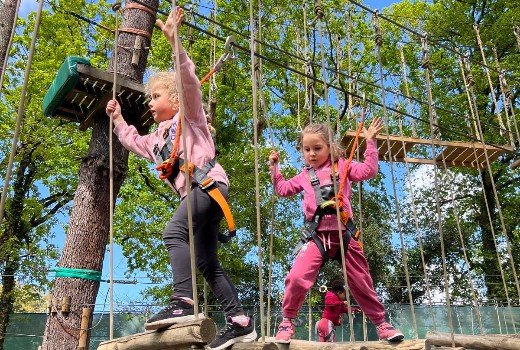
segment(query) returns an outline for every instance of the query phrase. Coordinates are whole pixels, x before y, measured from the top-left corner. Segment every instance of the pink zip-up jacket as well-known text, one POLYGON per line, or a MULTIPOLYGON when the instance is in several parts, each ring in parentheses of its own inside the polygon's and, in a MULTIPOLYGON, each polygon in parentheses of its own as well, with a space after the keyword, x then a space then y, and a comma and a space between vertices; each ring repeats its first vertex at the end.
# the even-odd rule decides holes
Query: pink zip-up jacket
MULTIPOLYGON (((179 142, 178 151, 183 159, 188 155, 188 160, 200 168, 215 157, 215 148, 202 105, 202 96, 199 79, 195 74, 195 66, 184 50, 182 49, 179 55, 180 63, 180 71, 183 89, 184 121, 183 130, 187 146, 186 153, 183 147, 182 134, 179 142)), ((140 136, 135 127, 123 122, 114 127, 114 132, 123 146, 130 151, 145 158, 153 161, 157 164, 163 163, 160 159, 156 159, 153 150, 156 143, 161 150, 165 143, 163 135, 167 127, 170 127, 170 137, 173 143, 177 129, 181 113, 177 113, 172 119, 159 123, 157 130, 151 134, 140 136)), ((167 179, 166 182, 183 197, 187 194, 184 172, 180 170, 172 185, 167 179)), ((216 163, 214 167, 209 171, 208 176, 229 186, 229 180, 224 170, 220 164, 216 163)))
MULTIPOLYGON (((270 166, 271 176, 276 194, 282 197, 289 197, 297 194, 303 191, 304 193, 302 204, 304 213, 306 220, 311 220, 317 208, 317 204, 313 187, 310 181, 310 175, 307 167, 302 170, 299 174, 288 180, 285 180, 277 165, 270 166)), ((364 155, 364 162, 351 162, 349 167, 348 176, 343 191, 343 209, 350 217, 354 217, 350 201, 351 199, 351 181, 356 182, 366 180, 375 177, 378 171, 378 153, 376 145, 376 140, 370 139, 366 141, 367 146, 364 155)), ((320 181, 320 186, 332 184, 331 176, 332 172, 330 159, 315 170, 316 175, 320 181)), ((338 231, 338 223, 336 215, 325 215, 321 220, 316 231, 338 231)), ((341 157, 338 161, 339 180, 342 178, 347 160, 341 157)))

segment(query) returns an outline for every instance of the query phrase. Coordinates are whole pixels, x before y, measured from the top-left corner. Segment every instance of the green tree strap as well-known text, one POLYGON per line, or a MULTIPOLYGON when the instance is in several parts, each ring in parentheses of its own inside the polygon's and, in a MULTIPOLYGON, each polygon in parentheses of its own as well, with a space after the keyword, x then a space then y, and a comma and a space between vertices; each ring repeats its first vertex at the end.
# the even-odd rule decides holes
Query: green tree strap
POLYGON ((55 277, 78 278, 96 281, 101 281, 101 272, 92 270, 81 269, 67 268, 60 268, 55 268, 55 277))

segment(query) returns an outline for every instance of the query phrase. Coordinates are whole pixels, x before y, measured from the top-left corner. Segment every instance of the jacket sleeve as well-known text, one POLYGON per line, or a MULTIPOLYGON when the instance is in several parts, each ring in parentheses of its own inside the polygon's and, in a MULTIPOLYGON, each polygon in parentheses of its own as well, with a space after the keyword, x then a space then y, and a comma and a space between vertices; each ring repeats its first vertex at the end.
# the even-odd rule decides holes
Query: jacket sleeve
POLYGON ((276 165, 270 167, 271 174, 271 178, 274 185, 274 189, 276 194, 281 197, 289 197, 297 194, 303 191, 302 180, 304 176, 303 172, 288 180, 285 179, 279 170, 278 166, 276 165))
POLYGON ((142 136, 138 133, 135 127, 131 125, 128 125, 125 120, 119 124, 115 127, 113 131, 117 135, 119 140, 124 147, 128 150, 140 156, 150 160, 154 161, 153 148, 156 136, 157 131, 154 133, 142 136))
POLYGON ((188 56, 182 47, 179 56, 181 80, 182 80, 183 94, 183 104, 185 113, 185 117, 190 123, 200 125, 202 126, 207 124, 206 117, 202 105, 202 93, 200 87, 200 82, 195 73, 195 66, 192 60, 188 56))
POLYGON ((364 155, 364 162, 351 162, 349 168, 349 172, 348 176, 350 180, 356 182, 370 179, 376 176, 378 171, 378 153, 376 140, 370 139, 366 141, 367 146, 364 155))

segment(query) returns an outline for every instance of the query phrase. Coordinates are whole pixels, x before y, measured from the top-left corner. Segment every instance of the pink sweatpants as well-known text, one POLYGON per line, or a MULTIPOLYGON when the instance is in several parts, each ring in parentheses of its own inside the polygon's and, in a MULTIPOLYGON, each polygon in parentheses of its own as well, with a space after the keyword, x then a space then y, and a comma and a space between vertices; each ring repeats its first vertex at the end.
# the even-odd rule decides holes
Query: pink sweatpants
MULTIPOLYGON (((322 256, 314 241, 309 241, 301 248, 296 257, 293 265, 285 281, 285 291, 282 304, 284 317, 292 318, 296 318, 298 312, 305 300, 306 294, 309 289, 314 283, 322 264, 322 256)), ((373 286, 373 282, 369 270, 368 264, 364 256, 362 249, 354 239, 350 239, 348 250, 345 253, 345 261, 348 284, 351 293, 357 302, 361 309, 375 326, 385 321, 385 309, 379 300, 373 286)), ((329 257, 334 257, 339 248, 339 238, 337 233, 325 233, 325 237, 329 236, 326 241, 326 246, 329 257), (330 236, 330 243, 328 239, 330 236)))

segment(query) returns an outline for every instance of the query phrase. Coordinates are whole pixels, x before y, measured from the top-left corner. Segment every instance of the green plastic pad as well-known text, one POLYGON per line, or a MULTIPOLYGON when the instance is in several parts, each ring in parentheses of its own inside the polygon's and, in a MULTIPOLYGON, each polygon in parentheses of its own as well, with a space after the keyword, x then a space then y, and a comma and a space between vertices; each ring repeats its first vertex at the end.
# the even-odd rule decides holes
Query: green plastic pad
POLYGON ((91 66, 89 59, 75 56, 68 56, 57 72, 56 76, 51 85, 43 100, 43 112, 46 117, 51 117, 56 109, 60 106, 68 94, 74 87, 80 79, 76 68, 78 63, 91 66))

